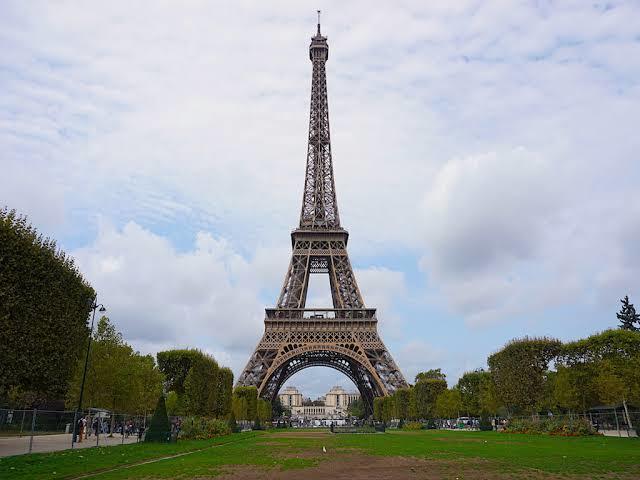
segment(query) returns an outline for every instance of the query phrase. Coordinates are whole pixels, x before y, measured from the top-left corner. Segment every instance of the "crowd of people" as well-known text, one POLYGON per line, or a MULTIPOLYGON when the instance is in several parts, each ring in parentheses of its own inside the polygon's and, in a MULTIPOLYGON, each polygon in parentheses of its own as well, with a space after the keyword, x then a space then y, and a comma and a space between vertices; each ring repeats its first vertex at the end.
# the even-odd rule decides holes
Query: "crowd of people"
POLYGON ((90 438, 92 434, 95 436, 102 434, 111 436, 115 433, 119 434, 127 438, 132 435, 136 435, 141 438, 145 430, 144 426, 131 419, 114 423, 112 428, 112 423, 107 417, 83 415, 77 421, 76 429, 77 437, 77 442, 82 442, 82 440, 90 438))

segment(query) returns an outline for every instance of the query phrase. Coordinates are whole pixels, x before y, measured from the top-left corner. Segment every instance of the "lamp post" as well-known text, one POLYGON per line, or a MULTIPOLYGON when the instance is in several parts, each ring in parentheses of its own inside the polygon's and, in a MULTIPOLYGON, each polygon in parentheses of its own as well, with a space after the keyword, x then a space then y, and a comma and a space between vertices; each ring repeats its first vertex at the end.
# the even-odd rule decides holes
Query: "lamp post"
POLYGON ((97 293, 95 297, 92 301, 90 309, 93 311, 90 333, 86 354, 79 396, 78 406, 74 415, 73 431, 72 438, 72 449, 77 439, 77 430, 78 416, 82 411, 82 405, 84 389, 91 345, 96 312, 97 309, 102 313, 106 311, 106 308, 101 304, 97 304, 97 293))

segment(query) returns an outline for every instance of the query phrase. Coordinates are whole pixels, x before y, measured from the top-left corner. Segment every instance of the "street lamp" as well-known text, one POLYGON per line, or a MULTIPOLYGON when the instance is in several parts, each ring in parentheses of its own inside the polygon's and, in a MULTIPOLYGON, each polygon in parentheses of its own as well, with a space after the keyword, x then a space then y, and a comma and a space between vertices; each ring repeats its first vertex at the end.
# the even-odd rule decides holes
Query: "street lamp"
POLYGON ((80 392, 77 410, 74 415, 74 419, 72 439, 72 449, 77 438, 77 430, 78 415, 81 414, 84 389, 91 345, 96 312, 97 309, 100 313, 104 313, 106 309, 103 304, 97 304, 97 293, 95 298, 91 300, 90 308, 93 312, 89 339, 86 354, 82 379, 81 383, 80 392))

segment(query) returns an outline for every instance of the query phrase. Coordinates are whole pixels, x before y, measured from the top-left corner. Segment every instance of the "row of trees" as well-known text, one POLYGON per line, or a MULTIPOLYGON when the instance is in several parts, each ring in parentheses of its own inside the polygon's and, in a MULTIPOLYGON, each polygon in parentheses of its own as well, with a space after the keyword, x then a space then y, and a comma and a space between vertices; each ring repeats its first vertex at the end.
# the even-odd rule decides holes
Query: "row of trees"
POLYGON ((160 370, 165 376, 165 388, 167 392, 167 410, 169 415, 193 415, 220 418, 226 418, 232 410, 232 395, 233 375, 230 369, 219 366, 213 358, 196 349, 182 349, 161 352, 157 354, 158 363, 160 370))
POLYGON ((451 418, 463 415, 483 417, 497 415, 505 416, 552 412, 556 413, 583 412, 595 406, 625 403, 640 406, 640 332, 624 329, 606 331, 581 340, 565 343, 549 338, 525 338, 513 340, 488 358, 489 371, 477 370, 465 373, 453 387, 448 388, 445 376, 439 369, 418 374, 411 388, 397 390, 392 396, 374 399, 374 417, 383 422, 393 418, 409 420, 416 419, 451 418))
POLYGON ((270 421, 272 417, 272 406, 270 402, 257 396, 257 387, 251 386, 249 387, 237 387, 233 393, 233 401, 232 410, 234 418, 238 420, 251 421, 257 421, 261 423, 270 421))
MULTIPOLYGON (((99 321, 93 337, 84 389, 84 406, 108 409, 112 411, 144 414, 152 411, 161 392, 163 376, 151 355, 141 355, 123 340, 121 335, 107 317, 102 317, 99 321)), ((76 363, 75 372, 70 382, 66 397, 67 408, 76 408, 81 385, 85 359, 81 356, 76 363)))
POLYGON ((28 222, 26 218, 4 208, 0 210, 0 406, 8 406, 16 408, 47 405, 51 407, 57 406, 52 401, 64 399, 66 388, 88 339, 87 318, 96 293, 79 272, 72 259, 59 249, 54 241, 39 234, 28 222))

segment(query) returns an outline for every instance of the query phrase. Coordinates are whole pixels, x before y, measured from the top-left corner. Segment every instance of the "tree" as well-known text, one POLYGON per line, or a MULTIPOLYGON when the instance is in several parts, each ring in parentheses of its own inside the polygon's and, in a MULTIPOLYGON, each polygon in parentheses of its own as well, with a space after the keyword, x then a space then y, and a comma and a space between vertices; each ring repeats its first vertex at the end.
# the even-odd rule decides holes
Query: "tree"
POLYGON ((378 421, 383 421, 383 417, 384 397, 375 397, 374 399, 373 410, 373 415, 375 420, 378 421))
POLYGON ((272 418, 276 419, 280 418, 284 415, 286 411, 281 402, 279 396, 276 396, 275 400, 272 403, 272 418))
POLYGON ((364 403, 362 399, 358 398, 350 403, 347 408, 348 415, 361 419, 365 417, 366 413, 366 408, 364 403))
POLYGON ((382 402, 382 420, 386 423, 392 420, 395 416, 395 402, 393 396, 384 396, 382 402))
POLYGON ((462 410, 469 416, 479 416, 481 411, 481 389, 483 385, 483 379, 486 377, 490 377, 490 374, 481 369, 470 372, 467 372, 462 375, 458 381, 456 387, 460 393, 462 405, 462 410))
POLYGON ((222 418, 231 412, 233 389, 233 372, 228 368, 224 367, 219 369, 217 386, 218 390, 217 397, 217 404, 214 410, 215 417, 222 418))
POLYGON ((189 372, 192 366, 195 362, 203 357, 203 353, 199 350, 195 349, 175 349, 156 353, 159 368, 165 376, 165 389, 168 391, 174 391, 179 395, 184 394, 184 383, 189 372))
POLYGON ((415 378, 415 382, 417 383, 421 381, 425 381, 430 379, 446 381, 446 375, 442 372, 440 368, 435 369, 430 369, 425 372, 421 372, 417 374, 415 378))
POLYGON ((590 388, 595 389, 595 394, 591 393, 592 400, 588 404, 592 407, 595 400, 606 402, 605 398, 610 399, 614 391, 619 397, 617 402, 640 403, 640 332, 622 329, 611 329, 564 345, 558 360, 559 365, 567 367, 574 372, 587 371, 582 374, 592 380, 597 380, 590 388), (616 388, 608 393, 606 385, 616 388))
POLYGON ((402 388, 396 390, 393 395, 394 405, 395 410, 394 413, 394 417, 401 420, 406 420, 409 416, 410 394, 410 390, 407 388, 402 388))
MULTIPOLYGON (((99 322, 92 342, 84 390, 84 406, 109 409, 114 412, 145 413, 152 410, 162 389, 163 376, 156 366, 152 356, 144 356, 135 351, 123 340, 122 336, 108 318, 103 316, 99 322)), ((67 395, 68 407, 75 408, 82 382, 84 366, 84 358, 77 361, 75 374, 70 383, 67 395)))
POLYGON ((172 397, 171 409, 176 414, 187 414, 213 417, 223 419, 227 418, 232 408, 232 398, 233 374, 229 368, 220 368, 214 358, 196 349, 182 349, 159 352, 157 356, 160 368, 166 377, 165 388, 170 392, 174 392, 176 396, 175 401, 172 397))
POLYGON ((435 415, 439 418, 454 418, 459 416, 459 413, 462 406, 460 391, 455 388, 450 389, 446 389, 438 395, 435 405, 435 415))
POLYGON ((237 419, 252 421, 257 418, 257 388, 253 386, 247 387, 238 387, 233 391, 234 401, 234 412, 237 419))
POLYGON ((544 396, 545 386, 545 375, 548 369, 549 362, 560 353, 562 345, 559 340, 547 338, 526 338, 513 340, 500 350, 489 357, 488 362, 499 400, 504 404, 511 413, 517 409, 533 413, 544 396))
POLYGON ((414 385, 413 389, 415 393, 415 412, 418 419, 426 419, 433 418, 435 414, 434 411, 436 400, 440 393, 447 389, 447 385, 446 380, 439 378, 428 378, 424 377, 414 385))
POLYGON ((214 416, 214 412, 217 404, 217 395, 218 391, 217 387, 219 367, 213 358, 203 354, 194 360, 184 381, 184 404, 189 415, 214 416))
POLYGON ((170 428, 166 408, 164 396, 162 394, 158 400, 157 405, 148 430, 147 431, 145 437, 145 442, 165 442, 167 439, 167 435, 170 430, 170 428))
POLYGON ((616 315, 620 323, 619 328, 626 330, 636 331, 640 331, 640 314, 637 314, 634 305, 629 302, 628 296, 626 296, 620 300, 622 304, 621 310, 616 315), (637 322, 638 326, 635 325, 637 322))
POLYGON ((272 406, 270 402, 262 398, 257 398, 257 404, 256 411, 257 409, 256 418, 262 423, 269 422, 271 419, 272 406))
POLYGON ((0 208, 0 405, 8 401, 9 391, 12 391, 12 402, 18 407, 32 407, 63 399, 78 360, 86 349, 89 332, 87 321, 91 306, 95 297, 95 292, 79 272, 73 260, 57 247, 56 242, 39 234, 28 222, 27 218, 5 208, 0 208))

